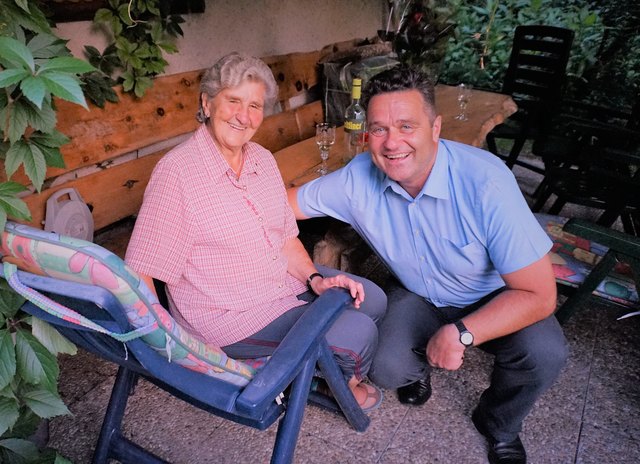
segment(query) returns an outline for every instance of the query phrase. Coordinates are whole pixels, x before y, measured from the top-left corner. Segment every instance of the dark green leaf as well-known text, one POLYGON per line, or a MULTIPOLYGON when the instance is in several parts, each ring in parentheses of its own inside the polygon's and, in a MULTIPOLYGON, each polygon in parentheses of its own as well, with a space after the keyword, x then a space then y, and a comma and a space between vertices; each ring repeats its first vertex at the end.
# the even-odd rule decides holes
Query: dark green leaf
POLYGON ((37 145, 29 143, 28 145, 29 151, 29 156, 25 156, 23 162, 25 172, 39 193, 41 190, 46 173, 47 167, 45 157, 41 150, 37 145))
POLYGON ((23 458, 26 463, 34 462, 38 457, 38 450, 35 444, 29 440, 10 438, 0 440, 0 447, 9 449, 9 450, 23 458))
POLYGON ((15 349, 11 335, 7 329, 0 330, 0 390, 3 389, 9 385, 13 379, 16 373, 16 362, 15 349))
POLYGON ((25 112, 28 124, 36 130, 45 133, 49 133, 53 131, 57 121, 55 112, 51 106, 51 104, 44 104, 41 109, 37 109, 33 104, 27 101, 21 100, 21 105, 24 112, 25 112))
POLYGON ((10 37, 0 37, 0 63, 6 68, 18 67, 24 69, 30 70, 32 73, 35 72, 35 66, 32 54, 26 45, 10 37))
POLYGON ((25 97, 35 104, 38 109, 42 109, 42 104, 47 90, 44 83, 39 77, 30 76, 21 82, 20 87, 25 97))
POLYGON ((53 58, 49 60, 39 68, 37 74, 44 74, 53 71, 65 73, 80 74, 95 71, 95 68, 85 61, 71 57, 60 57, 58 58, 53 58))
POLYGON ((13 427, 17 420, 19 416, 19 405, 17 400, 12 398, 0 397, 0 436, 8 430, 13 427))
POLYGON ((58 377, 59 370, 56 358, 31 334, 24 330, 19 329, 15 332, 16 348, 17 371, 22 378, 27 382, 34 385, 38 385, 50 391, 55 391, 55 383, 58 377))
POLYGON ((8 178, 11 178, 12 176, 23 163, 26 158, 30 155, 30 151, 27 143, 23 140, 19 140, 11 145, 5 156, 5 170, 8 178))
POLYGON ((67 136, 56 130, 55 130, 50 133, 46 133, 36 132, 31 135, 30 140, 32 143, 36 143, 40 148, 45 147, 58 148, 64 145, 70 141, 70 140, 67 136))
POLYGON ((9 69, 0 72, 0 87, 4 88, 13 85, 32 75, 28 70, 22 69, 9 69))
POLYGON ((50 418, 61 415, 69 414, 69 411, 58 395, 46 389, 34 389, 34 390, 27 392, 22 395, 22 399, 27 406, 38 416, 44 418, 50 418))
POLYGON ((87 109, 88 109, 82 90, 79 83, 75 78, 63 73, 52 72, 45 75, 40 76, 49 91, 56 96, 63 99, 80 105, 87 109))
POLYGON ((56 57, 67 55, 71 55, 69 51, 66 47, 66 41, 59 38, 51 34, 36 34, 27 44, 27 46, 31 51, 34 58, 46 59, 56 57))
POLYGON ((13 102, 7 109, 10 113, 9 122, 9 139, 11 143, 17 142, 23 135, 28 125, 28 114, 26 109, 25 100, 21 99, 13 102))
POLYGON ((52 167, 65 168, 65 163, 59 148, 44 146, 42 146, 36 143, 32 143, 35 145, 41 150, 44 157, 46 165, 52 167))
MULTIPOLYGON (((26 300, 13 290, 4 279, 0 279, 0 313, 9 318, 14 318, 19 309, 26 300)), ((0 390, 4 387, 0 386, 0 390)))
POLYGON ((74 355, 78 352, 76 346, 58 332, 54 327, 38 318, 34 317, 32 319, 32 333, 52 354, 56 356, 60 353, 74 355))
POLYGON ((94 21, 97 22, 110 22, 113 16, 111 10, 104 8, 102 8, 97 10, 94 16, 94 21))

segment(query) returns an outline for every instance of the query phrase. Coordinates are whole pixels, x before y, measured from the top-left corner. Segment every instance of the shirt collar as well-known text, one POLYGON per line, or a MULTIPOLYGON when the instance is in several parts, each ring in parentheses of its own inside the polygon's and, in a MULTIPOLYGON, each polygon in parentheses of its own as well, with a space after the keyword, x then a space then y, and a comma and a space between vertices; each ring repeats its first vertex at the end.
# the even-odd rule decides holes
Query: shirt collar
MULTIPOLYGON (((196 131, 194 135, 200 149, 200 155, 202 163, 210 172, 214 180, 219 181, 225 178, 229 175, 234 176, 235 174, 232 170, 213 140, 205 124, 202 124, 196 131)), ((241 176, 251 174, 258 174, 260 170, 259 160, 255 152, 255 145, 250 142, 245 144, 242 148, 244 159, 241 176)))
MULTIPOLYGON (((449 199, 448 179, 449 163, 449 154, 447 149, 440 139, 438 144, 438 148, 435 162, 424 186, 416 197, 417 199, 424 195, 442 199, 449 199)), ((407 192, 395 181, 384 175, 382 182, 382 192, 386 191, 388 188, 408 199, 411 199, 407 192)))

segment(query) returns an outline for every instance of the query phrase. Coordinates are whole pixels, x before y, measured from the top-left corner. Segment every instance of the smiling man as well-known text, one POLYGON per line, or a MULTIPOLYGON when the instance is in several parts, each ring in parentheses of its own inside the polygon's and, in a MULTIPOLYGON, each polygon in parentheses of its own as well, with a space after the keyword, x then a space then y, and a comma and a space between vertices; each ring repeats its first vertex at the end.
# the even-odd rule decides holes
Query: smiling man
POLYGON ((494 155, 470 146, 440 139, 441 119, 436 113, 433 86, 425 75, 410 67, 400 66, 373 77, 364 91, 370 152, 359 155, 344 168, 287 193, 298 219, 328 215, 351 224, 384 262, 395 277, 388 287, 388 310, 380 328, 378 349, 369 377, 381 387, 397 389, 400 402, 420 406, 431 396, 430 373, 432 368, 459 369, 463 363, 465 350, 474 345, 496 356, 490 387, 483 393, 472 417, 475 426, 488 442, 490 463, 526 463, 526 454, 519 435, 523 421, 539 397, 552 385, 567 358, 567 344, 553 313, 556 305, 556 286, 548 253, 552 244, 529 209, 510 170, 494 155))

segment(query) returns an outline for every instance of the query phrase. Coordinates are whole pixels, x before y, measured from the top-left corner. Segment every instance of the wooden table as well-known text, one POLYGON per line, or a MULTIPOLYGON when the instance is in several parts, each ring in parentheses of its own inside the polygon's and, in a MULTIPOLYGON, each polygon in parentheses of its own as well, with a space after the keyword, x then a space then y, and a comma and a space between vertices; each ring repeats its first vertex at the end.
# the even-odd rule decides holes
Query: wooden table
MULTIPOLYGON (((473 90, 467 110, 469 119, 465 121, 459 121, 453 118, 458 114, 457 91, 456 86, 437 85, 436 90, 436 100, 437 108, 443 119, 441 137, 445 139, 453 140, 479 147, 483 145, 487 133, 517 110, 517 106, 509 96, 501 94, 477 90, 473 90)), ((273 153, 287 187, 298 186, 318 177, 317 170, 320 164, 319 150, 315 143, 314 138, 310 138, 273 153)), ((336 132, 336 141, 331 150, 328 164, 331 171, 343 166, 342 154, 346 151, 345 135, 342 128, 338 128, 336 132)))

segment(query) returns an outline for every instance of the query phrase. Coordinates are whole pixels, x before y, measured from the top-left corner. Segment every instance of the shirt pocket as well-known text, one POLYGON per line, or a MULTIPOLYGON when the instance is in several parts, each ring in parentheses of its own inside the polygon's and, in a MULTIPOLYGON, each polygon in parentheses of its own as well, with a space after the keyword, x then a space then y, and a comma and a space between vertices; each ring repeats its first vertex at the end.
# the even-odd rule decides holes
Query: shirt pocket
POLYGON ((480 242, 474 241, 463 245, 459 245, 446 238, 442 237, 440 240, 440 246, 438 252, 439 265, 444 273, 457 279, 474 279, 484 274, 491 268, 491 264, 485 248, 480 242))

